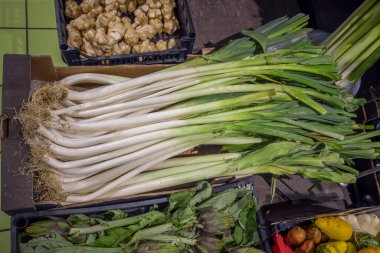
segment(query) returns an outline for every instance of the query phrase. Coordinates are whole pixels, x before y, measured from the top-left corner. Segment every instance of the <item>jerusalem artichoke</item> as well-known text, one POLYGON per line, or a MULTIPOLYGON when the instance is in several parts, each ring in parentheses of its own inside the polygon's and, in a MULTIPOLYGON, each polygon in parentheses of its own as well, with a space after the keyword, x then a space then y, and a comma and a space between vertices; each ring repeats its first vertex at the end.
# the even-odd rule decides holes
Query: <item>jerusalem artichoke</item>
POLYGON ((119 43, 115 44, 112 50, 112 54, 115 55, 126 54, 130 54, 131 50, 131 47, 128 45, 123 41, 122 41, 119 43))
POLYGON ((67 44, 71 47, 75 47, 80 49, 89 56, 93 56, 123 54, 148 52, 159 51, 163 51, 175 47, 176 42, 173 38, 168 41, 160 39, 155 43, 151 41, 157 34, 164 33, 171 35, 179 28, 179 24, 174 14, 174 9, 176 5, 174 0, 83 0, 80 4, 75 0, 66 0, 65 14, 68 18, 72 19, 66 28, 68 33, 67 44), (132 20, 121 13, 134 13, 134 19, 132 20))
POLYGON ((70 21, 70 25, 74 28, 81 31, 82 30, 86 30, 95 26, 95 21, 94 17, 90 14, 82 14, 77 18, 70 21))
POLYGON ((162 5, 167 4, 174 6, 172 7, 176 7, 176 5, 175 0, 160 0, 160 1, 162 5))
POLYGON ((157 41, 155 46, 156 46, 157 51, 164 51, 168 49, 168 43, 165 41, 160 39, 160 40, 157 41))
POLYGON ((140 9, 145 13, 147 13, 149 9, 149 5, 145 4, 142 5, 138 8, 140 9))
POLYGON ((171 38, 168 42, 168 49, 174 48, 176 45, 176 40, 173 38, 171 38))
POLYGON ((128 6, 128 12, 132 13, 136 10, 137 6, 137 4, 136 0, 130 0, 128 6))
POLYGON ((141 53, 152 52, 157 51, 155 44, 148 39, 146 40, 144 40, 141 44, 141 45, 140 49, 141 53))
POLYGON ((163 32, 168 34, 171 35, 177 30, 178 30, 179 26, 179 23, 177 19, 173 16, 174 17, 170 20, 164 22, 163 31, 163 32))
POLYGON ((90 29, 83 31, 82 32, 83 39, 84 37, 87 41, 89 43, 95 39, 96 31, 94 28, 90 28, 90 29))
POLYGON ((136 31, 139 35, 140 40, 144 41, 147 40, 151 39, 156 35, 156 31, 154 27, 151 25, 144 25, 142 26, 138 26, 136 29, 136 31))
POLYGON ((174 12, 173 14, 174 7, 170 4, 163 4, 162 8, 161 9, 162 14, 164 18, 165 22, 171 20, 173 18, 174 12))
POLYGON ((76 1, 72 0, 67 0, 65 3, 65 15, 70 18, 74 19, 79 17, 82 13, 82 9, 81 9, 76 1))
POLYGON ((86 13, 91 13, 91 15, 95 18, 97 18, 102 12, 103 14, 103 8, 100 4, 100 0, 83 0, 81 4, 80 5, 81 8, 83 13, 88 14, 86 13))
POLYGON ((80 32, 71 25, 69 23, 66 27, 68 33, 68 37, 67 44, 71 47, 80 48, 80 47, 82 44, 82 37, 80 32))
POLYGON ((90 56, 96 56, 100 55, 99 56, 103 54, 101 50, 98 50, 98 54, 94 46, 85 38, 83 38, 83 46, 82 44, 81 50, 85 53, 90 56))
POLYGON ((146 4, 148 4, 151 9, 157 8, 158 9, 162 7, 162 5, 160 1, 158 0, 146 0, 146 4))
POLYGON ((127 17, 123 17, 121 20, 121 21, 126 29, 128 29, 132 28, 132 23, 131 19, 127 17))
POLYGON ((129 0, 119 0, 119 11, 123 13, 127 13, 128 12, 128 8, 129 0))
POLYGON ((94 40, 94 45, 101 49, 104 52, 110 51, 114 46, 116 43, 117 42, 115 38, 112 37, 107 35, 104 28, 98 28, 96 31, 95 39, 94 40))
POLYGON ((155 28, 156 33, 162 33, 163 29, 163 24, 160 19, 150 19, 149 22, 149 24, 155 28))
POLYGON ((159 18, 157 19, 162 19, 162 14, 160 9, 155 9, 156 8, 152 9, 149 9, 147 15, 150 19, 159 18))
POLYGON ((132 47, 132 53, 141 53, 141 43, 137 44, 132 47))
POLYGON ((108 28, 107 35, 112 37, 118 42, 123 39, 126 29, 123 23, 119 20, 114 20, 116 21, 111 21, 108 26, 108 28))
POLYGON ((103 13, 99 15, 95 23, 97 29, 102 28, 106 30, 107 30, 108 26, 111 21, 115 21, 117 16, 110 12, 106 12, 108 13, 103 13))
POLYGON ((138 43, 139 39, 139 35, 134 28, 129 28, 131 29, 127 29, 125 33, 124 38, 125 43, 132 47, 138 43))
POLYGON ((149 19, 144 11, 140 8, 139 8, 134 11, 135 19, 135 24, 139 25, 137 26, 141 26, 147 24, 148 24, 149 20, 149 19))

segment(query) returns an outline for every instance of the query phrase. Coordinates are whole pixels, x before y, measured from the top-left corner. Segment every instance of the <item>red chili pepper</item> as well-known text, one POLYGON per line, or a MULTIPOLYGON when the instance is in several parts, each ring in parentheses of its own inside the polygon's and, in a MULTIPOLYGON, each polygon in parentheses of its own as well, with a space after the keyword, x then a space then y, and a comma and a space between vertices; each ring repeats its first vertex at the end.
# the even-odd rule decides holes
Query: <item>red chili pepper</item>
POLYGON ((286 244, 285 244, 283 236, 281 235, 277 232, 276 232, 273 234, 274 244, 272 247, 272 251, 275 253, 294 253, 294 251, 286 244))

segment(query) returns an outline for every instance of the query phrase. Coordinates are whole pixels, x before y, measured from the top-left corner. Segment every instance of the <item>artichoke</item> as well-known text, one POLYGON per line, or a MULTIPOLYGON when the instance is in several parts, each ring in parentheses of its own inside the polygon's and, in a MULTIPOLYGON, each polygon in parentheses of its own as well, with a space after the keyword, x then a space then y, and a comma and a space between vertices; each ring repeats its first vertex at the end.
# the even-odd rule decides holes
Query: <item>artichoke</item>
POLYGON ((234 219, 230 216, 220 211, 215 210, 211 209, 204 209, 200 211, 200 216, 198 217, 198 221, 203 227, 200 229, 204 232, 211 235, 222 235, 226 234, 229 230, 231 228, 234 226, 234 219))
POLYGON ((237 248, 229 249, 228 253, 264 253, 264 251, 262 251, 262 250, 251 247, 244 247, 242 248, 237 248))
POLYGON ((148 242, 140 245, 137 250, 136 253, 179 253, 179 251, 177 247, 172 244, 168 243, 154 242, 148 242))
POLYGON ((32 237, 39 237, 48 235, 52 231, 53 231, 60 235, 64 237, 66 237, 69 235, 71 227, 70 226, 66 221, 65 219, 56 217, 50 217, 50 219, 48 220, 44 220, 36 222, 25 228, 26 233, 32 237))
POLYGON ((210 236, 206 235, 201 235, 198 239, 197 243, 195 246, 196 251, 200 253, 218 253, 223 251, 225 247, 225 243, 222 240, 215 237, 210 236))

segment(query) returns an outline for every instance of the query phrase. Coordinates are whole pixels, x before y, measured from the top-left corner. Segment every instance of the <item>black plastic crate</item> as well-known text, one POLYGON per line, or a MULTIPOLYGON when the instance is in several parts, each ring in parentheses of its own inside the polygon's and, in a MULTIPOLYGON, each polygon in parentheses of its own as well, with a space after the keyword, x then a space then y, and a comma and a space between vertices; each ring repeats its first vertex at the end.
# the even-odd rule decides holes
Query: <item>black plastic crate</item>
POLYGON ((140 64, 144 65, 153 64, 171 64, 184 62, 187 58, 187 55, 192 52, 192 50, 195 38, 195 32, 187 0, 176 0, 177 7, 174 10, 181 28, 174 33, 174 37, 177 42, 177 48, 173 48, 165 51, 133 54, 108 56, 89 56, 82 52, 77 48, 72 48, 67 45, 67 32, 65 27, 69 23, 70 19, 66 18, 64 13, 65 7, 65 0, 55 0, 55 7, 58 36, 59 45, 64 63, 66 63, 70 66, 89 65, 109 65, 132 64, 140 64))
MULTIPOLYGON (((169 195, 155 198, 144 199, 126 203, 81 208, 77 208, 56 210, 48 210, 24 213, 17 214, 11 218, 11 253, 19 253, 18 241, 18 237, 23 229, 30 224, 36 221, 44 219, 48 216, 66 217, 73 214, 85 214, 95 218, 100 213, 108 210, 117 209, 123 210, 124 212, 128 212, 129 216, 138 215, 149 211, 150 206, 157 205, 159 210, 163 209, 168 205, 169 195)), ((221 192, 228 189, 243 187, 252 184, 252 179, 248 177, 231 183, 227 183, 213 188, 213 192, 221 192)), ((265 244, 260 247, 265 250, 265 244)), ((252 194, 255 195, 254 190, 252 190, 252 194)))
MULTIPOLYGON (((348 215, 352 214, 373 213, 380 216, 380 206, 372 207, 366 207, 353 209, 349 209, 341 212, 333 209, 323 208, 308 208, 310 210, 308 211, 303 208, 306 204, 302 203, 298 206, 293 206, 292 211, 287 212, 289 213, 294 212, 294 219, 280 219, 276 218, 277 222, 267 226, 262 226, 259 230, 259 235, 262 242, 262 247, 266 253, 273 253, 272 247, 274 244, 275 238, 277 234, 281 234, 284 236, 291 227, 296 226, 307 226, 311 224, 315 217, 320 216, 348 215)), ((278 206, 274 206, 270 205, 268 206, 264 206, 261 210, 260 216, 258 216, 258 220, 260 224, 266 224, 268 221, 265 213, 271 209, 272 211, 276 209, 280 210, 284 210, 284 207, 278 206)))

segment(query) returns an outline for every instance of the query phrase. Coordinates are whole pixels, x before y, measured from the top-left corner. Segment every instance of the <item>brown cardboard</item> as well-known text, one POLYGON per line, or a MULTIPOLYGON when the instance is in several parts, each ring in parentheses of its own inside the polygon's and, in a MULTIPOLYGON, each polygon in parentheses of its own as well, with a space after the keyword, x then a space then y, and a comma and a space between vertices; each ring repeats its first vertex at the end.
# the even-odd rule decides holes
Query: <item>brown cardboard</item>
MULTIPOLYGON (((9 119, 9 126, 8 137, 5 133, 2 143, 2 210, 9 214, 20 212, 50 208, 55 208, 58 204, 54 202, 40 203, 34 203, 33 198, 33 187, 30 176, 19 173, 19 170, 27 165, 28 150, 27 146, 22 142, 20 126, 15 119, 16 112, 20 110, 22 105, 27 99, 30 93, 32 80, 51 81, 55 81, 70 75, 83 72, 110 74, 131 77, 136 77, 160 70, 170 65, 129 65, 107 66, 94 66, 62 67, 54 68, 51 57, 47 56, 5 55, 4 60, 3 101, 3 112, 9 119)), ((128 197, 124 199, 120 199, 100 200, 80 205, 74 205, 59 207, 62 208, 96 205, 100 203, 107 204, 133 200, 166 194, 186 188, 194 184, 189 184, 182 186, 163 190, 156 193, 149 193, 128 197)), ((213 184, 219 185, 234 179, 234 177, 224 177, 224 178, 213 180, 213 184)), ((215 152, 219 149, 211 147, 206 149, 202 148, 197 152, 201 153, 206 153, 215 152)))

